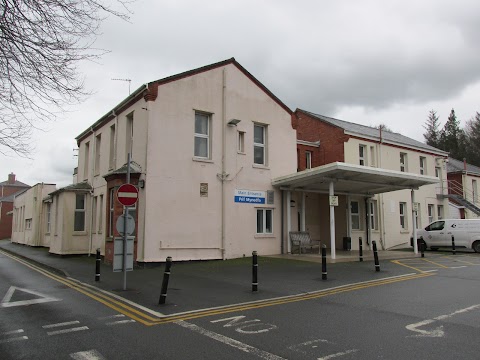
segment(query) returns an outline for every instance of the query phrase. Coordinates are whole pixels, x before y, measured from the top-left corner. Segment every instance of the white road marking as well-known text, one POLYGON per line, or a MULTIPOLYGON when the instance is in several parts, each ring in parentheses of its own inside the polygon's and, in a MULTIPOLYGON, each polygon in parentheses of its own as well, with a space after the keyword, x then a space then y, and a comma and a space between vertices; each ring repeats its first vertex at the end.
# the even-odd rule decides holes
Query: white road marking
POLYGON ((106 323, 107 326, 111 326, 123 324, 128 323, 135 323, 136 321, 132 319, 127 319, 129 320, 123 320, 112 322, 106 323))
POLYGON ((328 355, 324 357, 319 358, 316 360, 326 360, 339 357, 342 356, 357 352, 358 351, 360 351, 357 349, 351 349, 353 350, 348 350, 343 352, 335 353, 337 354, 328 355))
POLYGON ((75 360, 105 360, 105 359, 98 351, 94 350, 88 350, 90 351, 86 351, 69 354, 71 355, 69 356, 75 360))
POLYGON ((38 292, 17 287, 11 286, 2 300, 0 307, 4 307, 25 306, 35 304, 50 302, 55 301, 61 301, 61 299, 54 298, 38 292), (11 302, 10 301, 15 291, 19 291, 28 293, 34 295, 40 297, 36 299, 17 301, 11 302))
POLYGON ((49 332, 47 332, 47 335, 51 336, 52 335, 56 335, 63 334, 67 333, 81 331, 90 329, 86 326, 81 326, 83 327, 72 328, 68 329, 60 330, 49 332))
POLYGON ((26 336, 21 336, 23 337, 12 338, 1 340, 0 339, 0 344, 5 343, 16 341, 28 340, 27 339, 29 338, 26 336))
POLYGON ((288 349, 299 352, 306 354, 308 353, 304 350, 302 350, 306 347, 317 348, 319 343, 329 344, 330 343, 328 340, 322 339, 319 339, 315 340, 309 341, 288 347, 288 349))
POLYGON ((72 321, 68 322, 60 323, 45 325, 41 327, 45 329, 52 328, 66 326, 75 324, 79 324, 81 322, 77 321, 72 321))
POLYGON ((22 333, 25 331, 23 329, 19 329, 17 330, 16 330, 0 333, 0 335, 8 335, 22 333))
POLYGON ((452 269, 466 268, 468 266, 458 266, 456 267, 449 267, 452 269))
POLYGON ((117 315, 113 315, 104 317, 97 318, 100 320, 105 320, 109 319, 118 318, 125 317, 125 315, 123 314, 115 314, 117 315))
POLYGON ((443 337, 445 334, 443 330, 443 325, 438 327, 433 330, 426 330, 418 329, 418 327, 434 323, 436 321, 440 320, 444 320, 459 314, 465 313, 480 308, 480 303, 463 309, 458 310, 452 313, 438 316, 432 319, 428 319, 417 323, 407 325, 406 328, 411 331, 419 333, 416 335, 411 335, 414 337, 443 337))
POLYGON ((286 360, 283 358, 278 356, 243 343, 234 339, 225 336, 205 329, 198 326, 194 324, 183 321, 178 321, 174 323, 176 324, 210 338, 245 352, 267 360, 286 360))

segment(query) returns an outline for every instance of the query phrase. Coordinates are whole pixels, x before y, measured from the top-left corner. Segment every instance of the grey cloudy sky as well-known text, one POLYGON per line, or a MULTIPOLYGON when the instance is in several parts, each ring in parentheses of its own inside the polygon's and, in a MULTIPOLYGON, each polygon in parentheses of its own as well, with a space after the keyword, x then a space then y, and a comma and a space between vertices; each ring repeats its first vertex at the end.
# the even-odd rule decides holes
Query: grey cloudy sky
POLYGON ((130 24, 114 18, 107 19, 95 47, 111 50, 99 63, 86 63, 81 66, 87 87, 95 93, 81 105, 67 113, 58 122, 46 124, 43 131, 37 131, 34 138, 36 147, 32 160, 10 157, 0 157, 2 172, 0 181, 6 180, 7 173, 14 172, 19 180, 32 185, 42 181, 64 186, 72 182, 72 173, 77 161, 73 149, 77 147, 74 138, 128 95, 128 82, 110 80, 116 78, 130 78, 132 91, 147 82, 233 57, 292 109, 300 108, 313 112, 366 125, 386 124, 390 129, 423 142, 423 125, 430 110, 435 109, 443 125, 452 107, 463 124, 479 111, 480 77, 480 1, 468 0, 443 1, 439 0, 406 1, 366 0, 359 1, 289 0, 195 1, 138 0, 130 5, 133 12, 130 24))

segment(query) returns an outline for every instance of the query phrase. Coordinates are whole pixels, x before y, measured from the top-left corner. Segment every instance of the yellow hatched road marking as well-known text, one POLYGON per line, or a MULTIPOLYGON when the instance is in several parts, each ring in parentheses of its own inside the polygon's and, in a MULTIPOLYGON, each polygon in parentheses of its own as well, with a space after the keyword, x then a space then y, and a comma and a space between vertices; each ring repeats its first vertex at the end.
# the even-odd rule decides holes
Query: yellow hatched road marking
POLYGON ((216 315, 249 310, 301 301, 316 299, 327 296, 384 285, 392 284, 398 282, 422 278, 434 275, 413 267, 407 266, 418 271, 418 274, 411 274, 342 286, 335 288, 322 290, 301 294, 281 297, 279 298, 262 300, 240 304, 188 312, 180 314, 176 314, 160 316, 152 316, 146 311, 142 311, 135 308, 106 294, 99 290, 93 289, 88 285, 51 273, 51 272, 18 257, 0 250, 1 253, 51 279, 61 283, 133 319, 142 324, 149 326, 216 315))

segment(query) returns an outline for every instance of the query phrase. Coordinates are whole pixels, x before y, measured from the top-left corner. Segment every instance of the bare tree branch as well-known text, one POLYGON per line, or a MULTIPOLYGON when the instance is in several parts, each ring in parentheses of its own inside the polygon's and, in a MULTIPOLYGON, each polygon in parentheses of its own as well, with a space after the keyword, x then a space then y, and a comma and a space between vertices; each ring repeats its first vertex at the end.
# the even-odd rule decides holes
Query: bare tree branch
POLYGON ((128 0, 115 0, 108 2, 121 8, 117 11, 103 0, 0 0, 0 154, 15 154, 28 157, 31 150, 31 134, 36 124, 53 120, 69 106, 80 103, 90 93, 85 89, 83 78, 77 69, 81 61, 88 60, 95 60, 103 55, 106 51, 93 48, 93 43, 98 35, 99 27, 106 16, 112 15, 128 21, 129 17, 128 0))

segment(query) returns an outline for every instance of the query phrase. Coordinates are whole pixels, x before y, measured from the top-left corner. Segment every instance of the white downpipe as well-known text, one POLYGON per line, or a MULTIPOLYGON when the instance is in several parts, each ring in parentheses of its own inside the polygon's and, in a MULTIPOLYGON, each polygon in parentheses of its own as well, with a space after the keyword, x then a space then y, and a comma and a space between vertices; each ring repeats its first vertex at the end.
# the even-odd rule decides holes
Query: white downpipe
MULTIPOLYGON (((335 207, 332 205, 330 205, 330 232, 331 252, 331 260, 336 259, 335 237, 335 207)), ((333 196, 334 194, 334 184, 332 180, 329 184, 329 196, 333 196)))
POLYGON ((352 232, 351 213, 351 198, 352 197, 348 196, 346 198, 347 205, 347 209, 346 213, 347 217, 347 236, 351 238, 352 236, 352 232))
POLYGON ((305 219, 306 217, 305 208, 306 210, 306 196, 305 192, 302 192, 301 199, 301 216, 300 221, 301 219, 300 229, 301 231, 305 231, 306 225, 305 219))
POLYGON ((417 231, 415 221, 415 212, 414 208, 415 198, 414 190, 412 188, 411 192, 412 216, 413 238, 413 242, 414 252, 416 254, 418 254, 417 234, 417 231))
POLYGON ((291 208, 290 204, 291 200, 291 193, 292 192, 288 191, 286 193, 286 202, 287 222, 287 253, 290 254, 291 252, 291 244, 290 240, 289 235, 291 231, 291 208))

